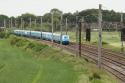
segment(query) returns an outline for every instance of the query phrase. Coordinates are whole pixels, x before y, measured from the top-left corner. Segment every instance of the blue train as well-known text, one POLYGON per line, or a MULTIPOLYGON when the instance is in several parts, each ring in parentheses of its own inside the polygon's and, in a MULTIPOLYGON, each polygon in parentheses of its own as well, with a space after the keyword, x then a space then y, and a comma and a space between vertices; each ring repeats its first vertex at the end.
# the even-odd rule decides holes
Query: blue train
POLYGON ((49 32, 44 32, 36 31, 22 30, 14 30, 13 32, 15 35, 28 37, 32 37, 46 40, 51 41, 53 37, 53 41, 58 43, 62 42, 63 45, 68 45, 69 43, 69 36, 67 35, 62 35, 61 37, 61 34, 57 34, 53 33, 53 34, 49 32), (53 36, 52 37, 52 35, 53 35, 53 36))

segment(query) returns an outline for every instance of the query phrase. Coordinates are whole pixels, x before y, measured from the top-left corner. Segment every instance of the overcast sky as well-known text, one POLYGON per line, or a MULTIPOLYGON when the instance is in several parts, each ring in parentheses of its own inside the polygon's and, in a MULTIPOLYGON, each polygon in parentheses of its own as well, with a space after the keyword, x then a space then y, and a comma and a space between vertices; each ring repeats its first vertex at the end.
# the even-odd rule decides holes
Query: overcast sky
POLYGON ((57 8, 65 13, 70 12, 75 12, 76 10, 80 11, 85 9, 98 8, 98 4, 102 4, 104 6, 101 8, 105 9, 109 9, 109 10, 113 9, 113 10, 121 12, 125 12, 125 0, 0 0, 0 14, 4 14, 10 16, 17 16, 22 14, 23 13, 28 13, 26 12, 32 13, 36 15, 42 15, 48 12, 53 8, 57 8))

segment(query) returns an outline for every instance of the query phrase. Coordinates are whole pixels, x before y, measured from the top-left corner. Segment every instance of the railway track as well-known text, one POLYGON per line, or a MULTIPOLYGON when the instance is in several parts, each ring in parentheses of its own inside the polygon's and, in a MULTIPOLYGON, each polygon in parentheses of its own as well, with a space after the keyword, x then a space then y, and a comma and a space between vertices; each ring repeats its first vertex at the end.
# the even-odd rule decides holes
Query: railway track
MULTIPOLYGON (((122 83, 125 83, 125 58, 124 54, 116 52, 114 52, 108 49, 109 50, 102 48, 102 68, 103 68, 108 71, 114 75, 119 79, 120 79, 122 83)), ((98 48, 96 46, 83 44, 82 47, 82 52, 85 52, 82 54, 86 54, 87 52, 87 56, 91 56, 89 55, 94 56, 96 56, 92 59, 96 59, 95 60, 97 64, 98 52, 98 48)), ((73 44, 71 45, 72 47, 73 49, 73 44)))
MULTIPOLYGON (((125 58, 124 54, 116 52, 110 51, 112 50, 102 48, 102 58, 101 58, 102 60, 101 65, 102 63, 102 68, 106 70, 116 76, 121 82, 121 83, 125 83, 125 58)), ((98 50, 97 46, 82 44, 82 57, 83 57, 90 60, 91 61, 96 64, 98 63, 98 50)), ((44 43, 48 45, 53 45, 53 46, 61 48, 70 51, 68 52, 76 53, 78 52, 77 48, 79 47, 74 43, 69 43, 71 44, 64 46, 66 45, 62 45, 55 43, 51 43, 53 42, 43 40, 44 43)))

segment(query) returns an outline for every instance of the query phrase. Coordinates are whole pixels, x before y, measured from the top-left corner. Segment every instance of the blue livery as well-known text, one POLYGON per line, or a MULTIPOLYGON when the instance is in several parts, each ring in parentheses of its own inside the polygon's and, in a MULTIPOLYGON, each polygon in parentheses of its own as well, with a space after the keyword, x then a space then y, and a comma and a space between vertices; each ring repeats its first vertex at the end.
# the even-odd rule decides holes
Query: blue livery
POLYGON ((53 34, 49 32, 43 32, 37 31, 23 30, 14 30, 13 32, 15 35, 28 37, 32 37, 46 40, 51 41, 53 38, 54 43, 55 42, 61 43, 61 41, 63 45, 68 45, 69 43, 69 36, 68 35, 64 35, 60 36, 62 35, 60 34, 53 33, 53 34))

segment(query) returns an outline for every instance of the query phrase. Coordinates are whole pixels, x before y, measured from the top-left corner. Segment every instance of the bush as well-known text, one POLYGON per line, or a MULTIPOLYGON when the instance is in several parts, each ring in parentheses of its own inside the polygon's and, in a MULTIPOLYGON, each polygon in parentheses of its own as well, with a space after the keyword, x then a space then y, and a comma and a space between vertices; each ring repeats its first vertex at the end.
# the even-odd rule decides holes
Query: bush
POLYGON ((28 46, 26 45, 30 42, 29 41, 23 38, 19 38, 19 40, 20 41, 16 42, 16 46, 19 47, 23 47, 28 46))
POLYGON ((0 64, 0 70, 5 67, 5 64, 0 64))
POLYGON ((10 35, 10 39, 9 37, 10 43, 11 45, 15 45, 16 43, 20 41, 21 40, 17 37, 12 35, 11 37, 10 35))
POLYGON ((23 38, 15 36, 11 36, 10 39, 10 44, 13 45, 17 46, 18 47, 24 47, 26 49, 31 49, 35 51, 35 52, 39 52, 46 47, 49 47, 46 45, 44 45, 40 43, 33 41, 35 42, 30 42, 32 41, 25 39, 27 38, 23 38))
POLYGON ((35 43, 35 47, 32 49, 37 52, 38 52, 47 47, 47 45, 44 45, 39 43, 35 43))
POLYGON ((0 38, 8 38, 10 35, 10 31, 8 30, 0 30, 0 38))
POLYGON ((35 46, 36 45, 32 42, 29 42, 26 47, 26 49, 29 48, 29 49, 33 49, 35 46))
MULTIPOLYGON (((110 44, 104 41, 102 41, 102 45, 107 45, 110 44)), ((98 42, 92 42, 92 44, 98 44, 98 42)))
POLYGON ((108 43, 103 41, 102 44, 103 45, 108 45, 108 43))
POLYGON ((18 47, 23 47, 27 45, 28 42, 29 41, 23 38, 21 38, 14 36, 10 36, 10 44, 12 45, 16 45, 18 47))
POLYGON ((0 32, 0 38, 4 38, 5 34, 2 32, 4 31, 0 32))
POLYGON ((101 76, 97 73, 93 73, 92 76, 89 77, 89 80, 97 79, 101 79, 101 76))
POLYGON ((0 33, 0 38, 8 38, 10 34, 11 33, 7 30, 1 30, 0 33))

